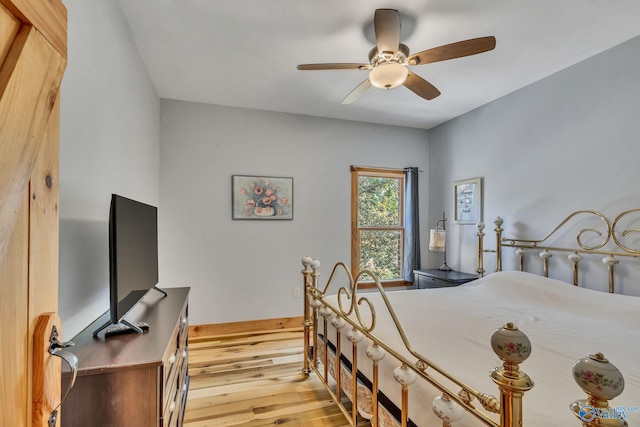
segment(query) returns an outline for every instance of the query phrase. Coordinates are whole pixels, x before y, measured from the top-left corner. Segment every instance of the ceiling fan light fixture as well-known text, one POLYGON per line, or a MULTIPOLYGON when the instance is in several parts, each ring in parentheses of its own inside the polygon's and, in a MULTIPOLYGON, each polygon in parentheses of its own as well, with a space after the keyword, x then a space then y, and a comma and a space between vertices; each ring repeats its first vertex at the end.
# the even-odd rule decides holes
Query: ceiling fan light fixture
POLYGON ((369 80, 373 86, 382 89, 391 89, 401 85, 405 82, 408 74, 408 69, 404 65, 397 63, 382 63, 372 69, 369 74, 369 80))

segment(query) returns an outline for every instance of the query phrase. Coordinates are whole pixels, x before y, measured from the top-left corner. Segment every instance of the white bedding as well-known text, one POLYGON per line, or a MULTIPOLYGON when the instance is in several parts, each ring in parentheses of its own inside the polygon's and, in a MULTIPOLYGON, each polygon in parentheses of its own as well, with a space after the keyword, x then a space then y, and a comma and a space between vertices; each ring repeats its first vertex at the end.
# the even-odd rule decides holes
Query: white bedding
MULTIPOLYGON (((501 363, 490 348, 490 337, 494 330, 511 321, 528 336, 532 344, 532 355, 520 366, 534 381, 535 387, 524 395, 524 422, 526 426, 547 425, 561 426, 581 425, 569 409, 571 402, 587 397, 573 380, 571 369, 576 360, 599 351, 621 370, 625 379, 625 391, 610 403, 614 407, 640 407, 640 298, 598 292, 576 287, 559 281, 521 272, 499 272, 458 287, 387 292, 388 296, 414 349, 479 391, 498 396, 497 388, 488 375, 489 371, 501 363)), ((420 426, 439 425, 431 409, 431 401, 438 394, 428 386, 419 387, 420 380, 410 388, 410 418, 420 426)), ((373 333, 397 349, 405 349, 379 294, 375 292, 365 294, 376 306, 377 325, 373 333)), ((398 388, 387 365, 395 367, 397 363, 386 356, 381 367, 381 390, 399 405, 398 388)), ((360 344, 359 369, 370 378, 371 364, 363 353, 369 344, 366 339, 360 344)), ((456 426, 475 426, 481 424, 472 416, 466 413, 456 426)), ((640 426, 640 411, 628 415, 629 426, 640 426)), ((344 333, 342 347, 344 356, 351 357, 351 344, 347 342, 344 333)), ((335 295, 326 298, 336 308, 335 295)), ((329 340, 335 340, 335 332, 329 330, 329 340)))

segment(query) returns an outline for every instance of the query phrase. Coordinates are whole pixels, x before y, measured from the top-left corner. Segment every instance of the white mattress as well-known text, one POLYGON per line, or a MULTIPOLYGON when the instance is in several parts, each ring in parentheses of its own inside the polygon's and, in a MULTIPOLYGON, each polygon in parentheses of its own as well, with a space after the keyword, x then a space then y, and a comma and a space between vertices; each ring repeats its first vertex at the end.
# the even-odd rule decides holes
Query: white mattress
MULTIPOLYGON (((494 330, 511 321, 528 336, 532 343, 532 355, 520 366, 534 381, 535 387, 524 395, 524 425, 580 425, 568 407, 574 400, 587 398, 572 378, 572 366, 576 360, 599 351, 621 370, 625 379, 625 391, 610 403, 614 407, 640 407, 640 298, 598 292, 576 287, 559 281, 521 272, 499 272, 455 288, 445 288, 386 292, 414 349, 480 391, 498 396, 497 386, 489 378, 489 370, 502 364, 490 348, 490 337, 494 330)), ((439 394, 428 386, 421 387, 422 379, 410 388, 410 418, 420 426, 435 425, 430 401, 439 394)), ((377 325, 373 333, 397 349, 405 348, 377 291, 365 294, 376 306, 377 325)), ((381 367, 381 390, 399 406, 399 389, 390 372, 398 364, 386 356, 381 366, 390 365, 391 369, 381 367)), ((370 377, 371 365, 363 351, 369 344, 366 339, 360 345, 359 370, 370 377)), ((481 425, 474 417, 466 413, 457 426, 481 425)), ((640 412, 630 413, 627 419, 630 425, 640 426, 640 412)), ((342 352, 350 359, 352 347, 343 334, 342 352)), ((326 299, 337 307, 334 295, 326 299)), ((335 340, 335 332, 328 331, 330 341, 335 340)))

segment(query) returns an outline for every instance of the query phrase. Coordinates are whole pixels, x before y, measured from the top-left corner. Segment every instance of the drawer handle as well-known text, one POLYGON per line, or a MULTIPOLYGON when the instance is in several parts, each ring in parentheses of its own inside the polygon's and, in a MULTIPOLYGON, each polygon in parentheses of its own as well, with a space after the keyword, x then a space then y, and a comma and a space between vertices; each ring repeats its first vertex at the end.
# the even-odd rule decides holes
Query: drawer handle
POLYGON ((173 355, 172 353, 168 359, 168 363, 170 364, 174 364, 176 360, 176 354, 174 353, 173 355))
POLYGON ((169 409, 168 409, 170 413, 173 413, 175 409, 176 405, 176 402, 174 401, 173 400, 170 404, 169 409))

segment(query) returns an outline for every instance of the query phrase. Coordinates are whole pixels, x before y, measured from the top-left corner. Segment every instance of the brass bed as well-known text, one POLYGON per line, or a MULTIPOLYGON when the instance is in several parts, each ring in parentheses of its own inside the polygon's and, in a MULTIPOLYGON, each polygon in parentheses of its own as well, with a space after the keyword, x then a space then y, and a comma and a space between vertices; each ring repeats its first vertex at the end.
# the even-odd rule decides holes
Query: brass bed
POLYGON ((631 260, 630 266, 640 258, 640 251, 632 248, 639 235, 640 208, 621 213, 612 221, 597 211, 578 211, 571 214, 544 238, 534 240, 505 237, 501 218, 496 219, 496 250, 484 249, 484 224, 478 224, 478 280, 453 288, 386 292, 374 274, 363 270, 354 278, 345 263, 336 263, 324 288, 319 285, 319 262, 309 257, 303 257, 305 346, 303 373, 314 372, 325 384, 351 425, 394 426, 496 426, 548 425, 623 426, 640 422, 640 368, 635 360, 640 349, 640 298, 615 294, 615 269, 621 259, 631 260), (554 253, 567 253, 575 286, 523 272, 529 256, 538 256, 542 263, 544 276, 549 276, 549 262, 554 253), (581 261, 595 256, 602 258, 607 271, 609 293, 592 291, 579 286, 581 261), (571 227, 577 225, 576 244, 563 246, 548 243, 571 227), (516 249, 515 258, 521 272, 501 272, 507 249, 516 249), (496 273, 485 275, 484 256, 488 252, 496 255, 496 273), (372 280, 375 284, 375 290, 363 290, 361 284, 372 280), (595 218, 596 225, 584 225, 584 217, 595 218), (526 372, 531 367, 537 387, 526 372), (595 306, 602 318, 592 314, 595 306), (580 387, 587 397, 580 398, 580 387), (609 403, 615 397, 617 406, 609 403))

